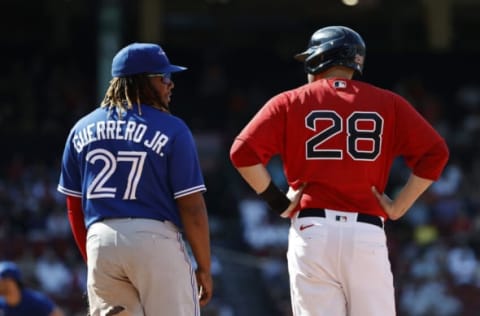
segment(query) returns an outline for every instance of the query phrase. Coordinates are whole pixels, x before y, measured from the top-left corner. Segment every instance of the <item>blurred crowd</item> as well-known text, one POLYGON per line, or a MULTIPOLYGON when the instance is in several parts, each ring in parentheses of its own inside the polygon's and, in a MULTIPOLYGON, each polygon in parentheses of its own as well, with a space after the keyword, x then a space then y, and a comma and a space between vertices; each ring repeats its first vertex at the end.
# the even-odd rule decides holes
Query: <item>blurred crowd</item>
MULTIPOLYGON (((86 315, 86 267, 74 243, 67 218, 64 198, 56 190, 63 142, 72 123, 88 111, 96 107, 103 91, 95 91, 94 71, 84 68, 73 60, 62 60, 40 55, 34 59, 13 61, 5 70, 7 74, 0 84, 2 91, 0 102, 0 127, 7 143, 1 162, 0 185, 0 258, 17 262, 24 273, 26 283, 47 293, 70 315, 86 315)), ((172 98, 172 112, 185 119, 194 132, 208 189, 206 199, 210 214, 214 262, 215 294, 211 304, 203 311, 206 316, 243 316, 237 309, 230 287, 238 286, 225 281, 232 260, 238 259, 236 264, 248 266, 252 275, 258 275, 255 287, 263 293, 272 316, 291 316, 285 252, 287 243, 288 222, 269 212, 234 171, 228 160, 229 147, 234 137, 257 109, 275 93, 304 83, 305 79, 300 65, 294 65, 278 56, 265 62, 237 51, 220 54, 209 52, 189 65, 190 71, 173 78, 176 85, 172 98), (225 250, 231 251, 225 261, 225 250), (245 62, 249 64, 249 70, 244 69, 245 62)), ((480 81, 457 82, 448 92, 434 86, 435 78, 411 74, 389 82, 380 86, 396 91, 408 99, 445 138, 450 148, 451 158, 442 177, 401 220, 386 225, 397 294, 399 315, 412 316, 441 315, 475 315, 480 309, 480 211, 480 81)), ((399 159, 393 168, 387 192, 393 197, 409 173, 399 159)), ((281 161, 274 159, 268 166, 276 183, 285 187, 281 161)), ((170 50, 178 63, 187 62, 192 58, 187 52, 170 50)), ((247 296, 254 292, 250 287, 235 292, 247 296)))

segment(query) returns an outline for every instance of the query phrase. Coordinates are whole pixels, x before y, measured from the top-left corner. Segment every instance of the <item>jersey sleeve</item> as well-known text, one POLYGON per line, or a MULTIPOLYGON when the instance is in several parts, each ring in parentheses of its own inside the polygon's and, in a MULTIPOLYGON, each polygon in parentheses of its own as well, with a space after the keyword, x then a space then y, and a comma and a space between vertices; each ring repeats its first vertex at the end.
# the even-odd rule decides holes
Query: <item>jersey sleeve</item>
POLYGON ((170 169, 169 178, 170 184, 173 190, 175 199, 197 192, 201 192, 206 191, 195 142, 191 133, 188 129, 186 129, 178 134, 173 141, 172 152, 169 161, 169 171, 170 169))
POLYGON ((72 142, 73 128, 67 139, 64 149, 61 165, 61 170, 59 182, 57 189, 60 192, 67 195, 79 197, 82 197, 81 180, 80 169, 79 171, 77 160, 78 159, 73 147, 72 142))
POLYGON ((445 141, 438 133, 416 110, 411 104, 402 97, 398 96, 396 102, 396 107, 397 123, 395 129, 395 138, 396 140, 395 151, 404 158, 406 163, 415 175, 424 178, 432 180, 438 180, 448 160, 449 154, 448 148, 445 141))
POLYGON ((80 198, 68 195, 66 199, 67 210, 68 218, 73 235, 74 239, 81 254, 85 262, 87 262, 86 241, 86 237, 87 233, 85 225, 84 215, 83 211, 82 202, 80 198))
POLYGON ((282 152, 284 144, 284 134, 288 127, 283 126, 286 122, 286 110, 287 98, 285 94, 279 94, 268 101, 249 122, 236 138, 231 149, 232 162, 235 164, 237 163, 244 166, 252 161, 254 165, 258 159, 264 166, 270 161, 271 157, 282 152), (246 157, 247 155, 251 158, 246 157))
POLYGON ((261 160, 248 144, 242 140, 237 138, 233 143, 230 150, 230 159, 235 167, 243 167, 255 165, 261 163, 261 160))

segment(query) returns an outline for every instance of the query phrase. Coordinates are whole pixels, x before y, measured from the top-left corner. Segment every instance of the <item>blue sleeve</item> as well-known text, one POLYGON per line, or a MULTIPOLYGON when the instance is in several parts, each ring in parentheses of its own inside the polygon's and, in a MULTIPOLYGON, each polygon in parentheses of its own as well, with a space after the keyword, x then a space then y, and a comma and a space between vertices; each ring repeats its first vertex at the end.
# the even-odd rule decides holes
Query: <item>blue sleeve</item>
POLYGON ((11 308, 7 314, 18 315, 30 315, 47 316, 51 314, 55 307, 55 304, 47 296, 40 292, 34 290, 28 289, 24 289, 22 293, 22 299, 21 303, 13 308, 11 308))
POLYGON ((72 130, 66 142, 63 154, 61 167, 61 171, 60 178, 58 186, 58 191, 64 194, 73 196, 82 197, 82 186, 80 173, 80 169, 78 165, 77 159, 78 159, 74 148, 72 145, 72 140, 73 130, 72 130))
POLYGON ((176 136, 172 145, 172 149, 171 156, 169 160, 169 171, 170 169, 169 178, 170 184, 173 190, 175 199, 187 195, 197 192, 202 192, 206 190, 202 174, 195 142, 191 133, 187 128, 176 136))

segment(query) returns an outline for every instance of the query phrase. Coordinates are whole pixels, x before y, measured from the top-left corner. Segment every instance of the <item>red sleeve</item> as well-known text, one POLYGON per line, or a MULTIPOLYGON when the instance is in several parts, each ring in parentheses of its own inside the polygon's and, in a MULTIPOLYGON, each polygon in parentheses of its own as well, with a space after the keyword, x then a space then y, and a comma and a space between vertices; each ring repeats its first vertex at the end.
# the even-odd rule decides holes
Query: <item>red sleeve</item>
POLYGON ((84 217, 83 212, 81 198, 67 195, 66 200, 68 215, 69 220, 73 235, 79 250, 80 251, 85 262, 87 262, 86 243, 86 233, 87 233, 84 221, 84 217))
POLYGON ((286 111, 286 107, 288 100, 286 94, 279 94, 268 101, 257 113, 245 127, 236 138, 231 148, 230 155, 233 164, 238 167, 253 165, 260 163, 264 165, 268 163, 272 156, 282 152, 285 140, 284 138, 286 111))
POLYGON ((420 177, 436 181, 440 177, 443 170, 447 163, 449 156, 448 148, 445 141, 438 133, 416 110, 412 105, 402 97, 397 97, 396 107, 398 116, 396 129, 395 133, 397 142, 395 151, 404 157, 406 163, 411 169, 414 174, 420 177))
POLYGON ((415 164, 412 169, 414 174, 420 177, 436 181, 440 178, 441 174, 445 167, 448 161, 449 155, 449 151, 447 146, 445 142, 439 141, 424 154, 415 164))
POLYGON ((235 139, 230 150, 230 158, 232 162, 235 167, 243 167, 255 165, 261 163, 261 160, 248 144, 242 140, 238 139, 235 139))

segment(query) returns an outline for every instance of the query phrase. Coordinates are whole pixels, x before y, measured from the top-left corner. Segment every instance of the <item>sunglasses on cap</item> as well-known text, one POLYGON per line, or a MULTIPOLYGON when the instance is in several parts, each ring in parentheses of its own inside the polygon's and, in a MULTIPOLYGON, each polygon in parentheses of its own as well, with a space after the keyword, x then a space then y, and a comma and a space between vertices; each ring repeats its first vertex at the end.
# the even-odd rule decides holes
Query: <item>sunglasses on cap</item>
POLYGON ((168 85, 172 83, 171 76, 171 74, 170 73, 166 73, 164 74, 149 74, 146 76, 151 77, 160 77, 163 84, 168 85))

